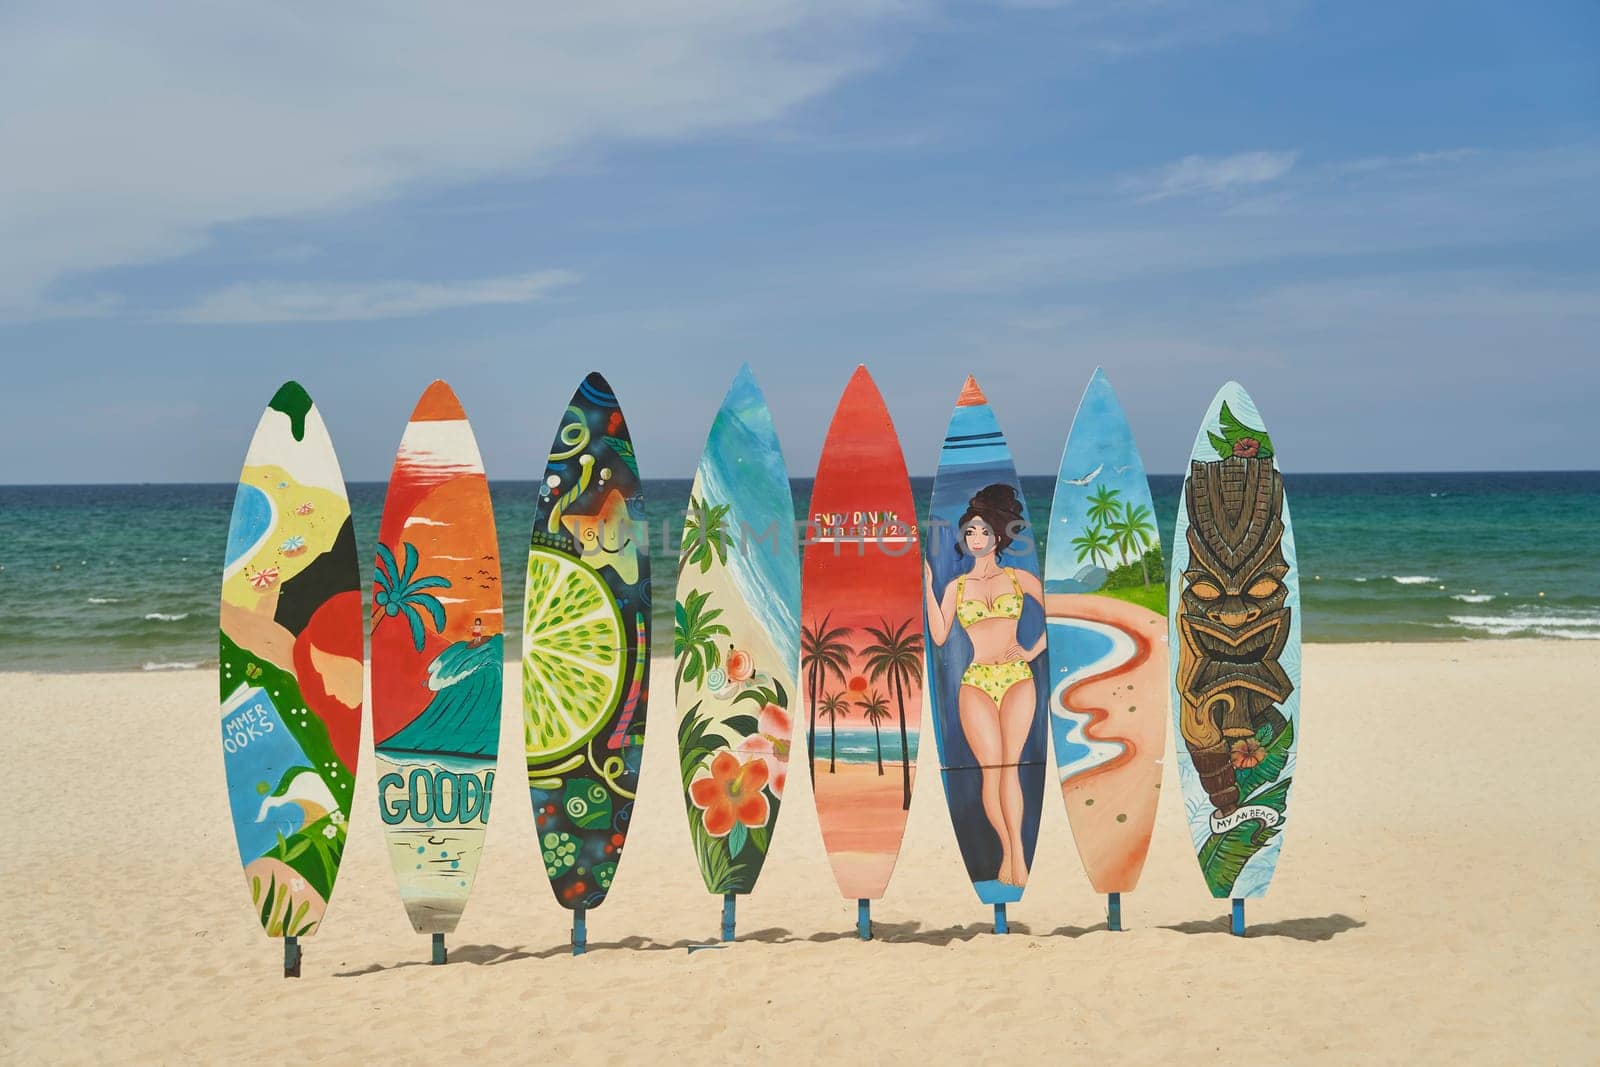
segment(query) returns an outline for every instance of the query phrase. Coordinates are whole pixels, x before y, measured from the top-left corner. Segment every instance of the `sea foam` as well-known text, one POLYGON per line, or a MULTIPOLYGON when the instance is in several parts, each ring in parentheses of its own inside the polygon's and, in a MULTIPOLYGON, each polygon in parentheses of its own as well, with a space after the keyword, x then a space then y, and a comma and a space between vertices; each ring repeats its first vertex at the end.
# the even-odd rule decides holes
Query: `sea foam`
POLYGON ((1392 580, 1398 584, 1407 585, 1417 585, 1437 583, 1440 580, 1436 577, 1426 576, 1393 576, 1392 580))
POLYGON ((189 612, 175 613, 171 614, 156 612, 150 612, 143 617, 147 621, 170 622, 181 621, 189 616, 189 612))

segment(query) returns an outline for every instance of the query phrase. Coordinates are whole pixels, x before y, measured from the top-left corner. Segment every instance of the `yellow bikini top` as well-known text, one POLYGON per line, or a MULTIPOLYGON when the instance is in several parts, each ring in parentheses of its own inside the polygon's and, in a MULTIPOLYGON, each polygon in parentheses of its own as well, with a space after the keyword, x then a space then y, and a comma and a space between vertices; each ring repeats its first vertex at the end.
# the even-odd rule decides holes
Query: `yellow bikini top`
POLYGON ((1023 610, 1024 598, 1013 568, 1002 568, 1010 579, 1015 592, 1011 594, 1001 594, 995 598, 992 605, 977 599, 969 600, 964 598, 965 573, 957 579, 957 594, 956 615, 964 627, 988 618, 1003 618, 1020 619, 1023 610))

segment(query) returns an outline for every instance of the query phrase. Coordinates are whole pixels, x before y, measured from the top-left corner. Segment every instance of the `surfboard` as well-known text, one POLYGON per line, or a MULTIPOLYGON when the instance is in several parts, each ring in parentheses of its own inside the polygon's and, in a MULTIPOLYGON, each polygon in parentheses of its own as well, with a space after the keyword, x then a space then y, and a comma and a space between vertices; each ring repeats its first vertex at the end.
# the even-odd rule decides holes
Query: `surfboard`
POLYGON ((1097 368, 1083 394, 1062 455, 1052 506, 1044 575, 1051 677, 1050 720, 1058 778, 1079 857, 1095 891, 1109 895, 1108 916, 1112 929, 1120 929, 1120 894, 1136 889, 1148 851, 1158 805, 1166 730, 1168 673, 1165 565, 1146 473, 1125 415, 1104 371, 1097 368))
POLYGON ((1299 733, 1302 622, 1294 538, 1276 451, 1258 409, 1241 386, 1229 381, 1214 397, 1198 432, 1184 480, 1174 535, 1169 639, 1175 655, 1172 700, 1177 731, 1177 763, 1192 840, 1206 884, 1215 898, 1234 898, 1234 933, 1242 933, 1242 900, 1265 894, 1280 856, 1299 733))
POLYGON ((402 901, 416 932, 433 936, 435 963, 445 962, 444 935, 457 928, 481 860, 495 777, 503 670, 503 607, 498 544, 489 488, 473 432, 457 397, 444 381, 433 381, 422 394, 403 433, 389 481, 379 528, 371 602, 371 695, 379 814, 402 901))
POLYGON ((323 419, 304 388, 290 380, 275 393, 257 426, 244 462, 231 515, 222 580, 219 628, 220 725, 230 811, 252 909, 268 936, 285 939, 285 976, 300 975, 299 939, 317 932, 331 898, 345 845, 357 771, 364 684, 362 601, 354 532, 344 481, 323 419))
POLYGON ((590 372, 578 386, 560 420, 549 453, 529 545, 522 653, 522 694, 526 765, 542 863, 558 904, 574 912, 574 949, 584 950, 584 912, 603 903, 617 873, 634 808, 645 735, 651 639, 650 560, 642 483, 631 437, 618 398, 602 374, 590 372))
POLYGON ((996 905, 996 932, 1005 930, 1004 905, 1022 899, 1037 840, 1047 757, 1048 654, 1035 539, 1024 498, 1000 424, 975 379, 968 377, 949 422, 934 483, 927 530, 923 530, 925 617, 934 732, 951 819, 970 880, 982 902, 996 905))
POLYGON ((691 837, 706 888, 725 897, 723 940, 731 940, 733 897, 753 891, 770 846, 788 774, 799 650, 800 575, 791 492, 780 446, 767 404, 747 364, 740 369, 715 416, 692 485, 679 553, 674 638, 680 768, 691 837))
POLYGON ((915 506, 900 444, 884 400, 864 365, 858 367, 847 385, 827 431, 810 502, 803 558, 800 661, 814 798, 824 843, 841 894, 864 903, 885 893, 901 847, 914 781, 923 689, 920 566, 915 506))

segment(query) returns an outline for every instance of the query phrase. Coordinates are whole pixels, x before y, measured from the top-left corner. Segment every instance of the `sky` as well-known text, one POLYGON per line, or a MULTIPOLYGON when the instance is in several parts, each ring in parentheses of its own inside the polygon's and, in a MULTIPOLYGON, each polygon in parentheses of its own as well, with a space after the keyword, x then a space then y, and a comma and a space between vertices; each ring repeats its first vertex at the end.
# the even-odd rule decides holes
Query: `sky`
POLYGON ((12 3, 0 15, 0 482, 233 481, 258 414, 282 379, 298 378, 318 402, 352 481, 385 478, 410 409, 431 378, 449 379, 474 422, 491 479, 536 478, 567 398, 589 369, 604 372, 623 400, 646 477, 690 477, 720 396, 746 359, 767 393, 793 475, 810 475, 835 404, 857 362, 866 362, 891 406, 913 474, 929 474, 964 376, 979 377, 1027 474, 1054 472, 1084 383, 1101 364, 1119 393, 1151 472, 1179 471, 1215 388, 1237 378, 1259 403, 1286 471, 1596 468, 1600 458, 1600 7, 1588 2, 1500 5, 1106 0, 922 3, 911 0, 711 0, 477 4, 12 3))

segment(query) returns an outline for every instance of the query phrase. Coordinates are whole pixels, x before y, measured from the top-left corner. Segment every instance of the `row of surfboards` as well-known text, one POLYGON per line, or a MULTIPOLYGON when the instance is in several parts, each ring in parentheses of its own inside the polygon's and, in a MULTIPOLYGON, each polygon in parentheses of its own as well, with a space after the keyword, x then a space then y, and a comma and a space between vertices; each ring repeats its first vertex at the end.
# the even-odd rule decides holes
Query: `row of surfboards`
MULTIPOLYGON (((753 890, 772 840, 795 744, 802 744, 826 849, 843 897, 856 900, 862 937, 895 867, 912 794, 926 700, 953 827, 970 880, 1004 931, 1006 904, 1021 899, 1033 860, 1047 778, 1059 784, 1084 868, 1118 929, 1120 896, 1138 883, 1157 811, 1168 710, 1179 726, 1178 771, 1195 851, 1211 893, 1236 901, 1264 893, 1276 865, 1294 765, 1299 702, 1299 608, 1292 533, 1272 443, 1245 391, 1229 382, 1210 404, 1189 462, 1169 560, 1164 558, 1143 464, 1109 382, 1096 370, 1072 424, 1053 500, 1044 566, 1004 435, 977 382, 968 378, 949 423, 926 521, 919 521, 888 407, 863 366, 852 376, 831 422, 800 536, 771 412, 746 366, 716 413, 693 483, 679 551, 673 642, 679 769, 693 846, 707 890, 724 897, 723 938, 733 938, 735 897, 753 890)), ((445 382, 430 384, 411 415, 396 455, 378 533, 370 607, 363 608, 353 524, 340 467, 318 409, 293 381, 274 395, 251 440, 229 525, 220 620, 221 727, 230 807, 252 906, 268 935, 285 939, 285 974, 299 974, 299 939, 316 931, 334 889, 355 799, 368 626, 379 813, 403 902, 416 931, 432 935, 435 963, 462 915, 479 863, 497 775, 505 602, 489 488, 467 416, 445 382)), ((520 664, 527 781, 544 869, 559 902, 574 912, 574 951, 583 950, 585 912, 605 901, 626 845, 643 757, 652 635, 650 565, 638 461, 618 399, 602 376, 590 373, 565 409, 550 449, 526 557, 520 664)))

